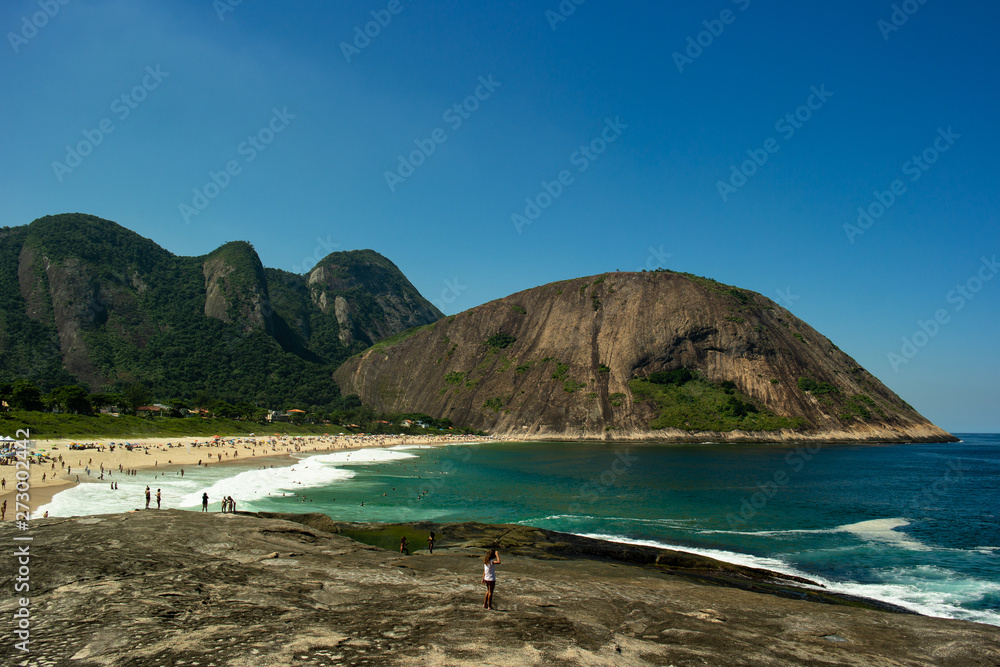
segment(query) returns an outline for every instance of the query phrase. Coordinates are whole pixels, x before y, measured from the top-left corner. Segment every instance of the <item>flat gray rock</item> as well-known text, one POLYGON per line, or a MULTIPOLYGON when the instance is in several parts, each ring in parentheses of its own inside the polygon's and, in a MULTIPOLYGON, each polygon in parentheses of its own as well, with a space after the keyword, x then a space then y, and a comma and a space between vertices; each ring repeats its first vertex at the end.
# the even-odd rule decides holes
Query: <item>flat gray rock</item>
POLYGON ((5 640, 0 646, 0 664, 105 666, 436 665, 814 665, 999 665, 1000 627, 870 609, 862 600, 832 596, 769 573, 700 559, 685 563, 681 556, 605 553, 537 529, 463 524, 435 526, 439 538, 433 555, 425 551, 427 524, 382 527, 338 524, 318 515, 303 515, 296 522, 253 515, 150 510, 117 515, 36 520, 25 534, 8 522, 0 527, 5 595, 0 603, 5 640), (482 610, 482 547, 498 538, 503 547, 496 594, 498 611, 482 610), (30 535, 30 593, 13 593, 14 536, 30 535), (12 622, 21 594, 30 596, 30 652, 15 649, 12 622), (408 533, 414 554, 407 556, 354 541, 347 534, 375 542, 408 533))

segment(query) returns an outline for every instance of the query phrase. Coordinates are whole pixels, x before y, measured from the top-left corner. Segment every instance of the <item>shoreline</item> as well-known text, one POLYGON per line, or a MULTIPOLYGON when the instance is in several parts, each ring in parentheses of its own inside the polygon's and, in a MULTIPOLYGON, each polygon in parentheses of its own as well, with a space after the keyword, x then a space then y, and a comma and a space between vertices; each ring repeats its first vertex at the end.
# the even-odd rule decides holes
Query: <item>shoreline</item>
MULTIPOLYGON (((338 521, 322 513, 247 512, 241 514, 266 519, 278 519, 302 524, 312 529, 345 536, 355 541, 394 553, 398 535, 408 535, 411 545, 420 544, 420 536, 432 531, 437 535, 436 549, 454 549, 457 542, 473 543, 480 549, 495 547, 504 552, 531 558, 557 558, 567 561, 598 561, 618 563, 627 567, 649 568, 681 577, 694 574, 693 581, 712 579, 714 583, 733 588, 745 588, 781 597, 837 605, 858 605, 891 613, 937 618, 949 618, 926 614, 892 601, 835 590, 801 572, 787 572, 769 567, 732 561, 670 545, 621 541, 541 528, 523 524, 488 524, 472 521, 447 522, 417 521, 399 523, 338 521)), ((426 550, 411 547, 414 554, 426 550)), ((995 628, 994 624, 980 623, 995 628)))
MULTIPOLYGON (((367 448, 384 448, 402 445, 445 445, 466 442, 484 442, 497 440, 489 436, 336 435, 314 436, 256 435, 209 438, 196 436, 143 438, 132 440, 99 439, 87 442, 76 439, 33 440, 32 452, 44 452, 45 460, 29 465, 29 510, 33 519, 37 509, 51 502, 56 494, 82 483, 110 483, 126 478, 128 470, 174 470, 222 465, 295 454, 315 454, 367 448), (86 449, 69 449, 72 444, 84 445, 86 449)), ((2 520, 11 521, 16 518, 16 465, 0 466, 0 479, 4 480, 0 492, 0 503, 8 503, 2 520)))
MULTIPOLYGON (((290 436, 283 438, 260 436, 252 442, 247 438, 230 438, 215 442, 193 437, 190 450, 185 442, 166 438, 146 440, 142 449, 114 451, 130 455, 133 461, 132 468, 161 473, 176 472, 179 468, 196 467, 199 456, 203 462, 211 453, 215 457, 210 465, 239 464, 271 462, 277 467, 294 463, 307 456, 339 451, 350 451, 367 448, 385 448, 399 446, 438 446, 477 442, 499 442, 485 437, 337 436, 290 436)), ((640 547, 667 549, 715 559, 737 566, 762 568, 792 576, 815 576, 803 572, 788 563, 785 567, 748 562, 738 550, 728 554, 726 549, 702 549, 671 545, 667 543, 638 541, 622 536, 570 533, 583 538, 595 539, 612 544, 625 545, 629 548, 640 547)), ((60 481, 56 478, 32 493, 33 508, 41 508, 58 493, 76 485, 60 481)), ((110 450, 68 450, 60 448, 51 453, 69 455, 68 462, 77 465, 73 457, 85 461, 93 460, 99 469, 98 455, 110 455, 110 450)), ((862 592, 862 596, 892 605, 901 606, 913 612, 946 618, 961 618, 943 613, 905 606, 911 603, 862 592)), ((847 596, 853 594, 846 587, 851 581, 831 579, 822 584, 847 596)), ((64 444, 61 440, 39 443, 39 449, 58 441, 61 448, 64 444)), ((101 483, 115 480, 115 471, 101 483)), ((141 502, 130 507, 141 508, 141 502)), ((88 483, 95 483, 93 475, 88 483)))

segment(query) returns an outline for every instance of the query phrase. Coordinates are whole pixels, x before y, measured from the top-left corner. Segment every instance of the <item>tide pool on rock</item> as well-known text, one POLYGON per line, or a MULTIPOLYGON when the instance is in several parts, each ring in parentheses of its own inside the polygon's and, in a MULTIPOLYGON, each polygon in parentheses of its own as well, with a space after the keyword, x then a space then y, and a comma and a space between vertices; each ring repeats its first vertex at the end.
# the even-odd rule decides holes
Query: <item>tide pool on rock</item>
POLYGON ((58 494, 46 509, 54 516, 126 511, 140 506, 144 487, 163 488, 164 508, 200 509, 201 493, 208 492, 213 511, 223 496, 232 495, 240 510, 275 512, 322 512, 339 521, 400 522, 411 521, 517 523, 604 539, 678 549, 818 580, 832 590, 888 601, 925 614, 1000 625, 1000 487, 1000 435, 964 435, 961 443, 872 445, 622 444, 536 442, 393 448, 308 456, 290 465, 286 459, 251 464, 187 470, 183 479, 174 471, 141 471, 113 492, 104 484, 85 484, 58 494))

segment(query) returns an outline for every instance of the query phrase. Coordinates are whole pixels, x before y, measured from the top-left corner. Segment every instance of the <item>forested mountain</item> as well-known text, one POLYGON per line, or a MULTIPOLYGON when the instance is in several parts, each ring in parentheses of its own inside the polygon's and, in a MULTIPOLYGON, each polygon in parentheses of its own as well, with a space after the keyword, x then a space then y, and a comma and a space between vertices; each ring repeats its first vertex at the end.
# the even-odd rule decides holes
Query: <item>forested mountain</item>
POLYGON ((0 228, 0 382, 26 377, 44 388, 80 383, 95 391, 142 383, 155 397, 192 399, 200 395, 273 407, 294 403, 326 406, 340 394, 330 374, 345 358, 386 337, 438 319, 442 314, 423 298, 392 262, 371 250, 331 253, 305 276, 263 267, 252 245, 236 240, 200 257, 179 257, 116 223, 81 213, 46 216, 25 226, 0 228))

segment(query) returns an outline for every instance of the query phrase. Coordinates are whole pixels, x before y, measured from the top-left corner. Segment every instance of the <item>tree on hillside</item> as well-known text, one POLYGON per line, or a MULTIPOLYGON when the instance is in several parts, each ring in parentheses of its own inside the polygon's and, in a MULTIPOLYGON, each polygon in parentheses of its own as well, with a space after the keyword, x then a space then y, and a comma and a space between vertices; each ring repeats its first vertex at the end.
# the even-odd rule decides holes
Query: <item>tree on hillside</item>
POLYGON ((19 379, 14 382, 12 386, 10 397, 8 401, 12 408, 33 411, 40 411, 44 408, 41 398, 41 393, 37 386, 29 380, 19 379))
POLYGON ((235 419, 239 416, 239 412, 236 407, 224 401, 214 401, 210 408, 215 416, 225 419, 235 419))
POLYGON ((123 401, 120 394, 112 393, 96 393, 90 395, 89 399, 92 406, 95 410, 100 410, 107 407, 120 407, 123 401))
POLYGON ((171 408, 170 417, 182 417, 185 411, 190 410, 190 407, 186 401, 178 398, 167 400, 166 404, 171 408))
POLYGON ((76 386, 63 386, 52 390, 46 398, 50 405, 57 408, 63 412, 67 412, 88 415, 92 413, 92 405, 87 393, 82 387, 76 386))
POLYGON ((215 401, 215 398, 205 390, 197 390, 194 401, 194 407, 209 409, 215 401))
POLYGON ((132 383, 124 387, 121 394, 124 405, 122 406, 128 414, 135 415, 138 408, 148 403, 151 399, 151 394, 144 386, 138 383, 132 383))
POLYGON ((266 415, 266 411, 258 408, 247 402, 243 401, 234 406, 240 420, 251 421, 260 421, 257 417, 262 413, 266 415))

